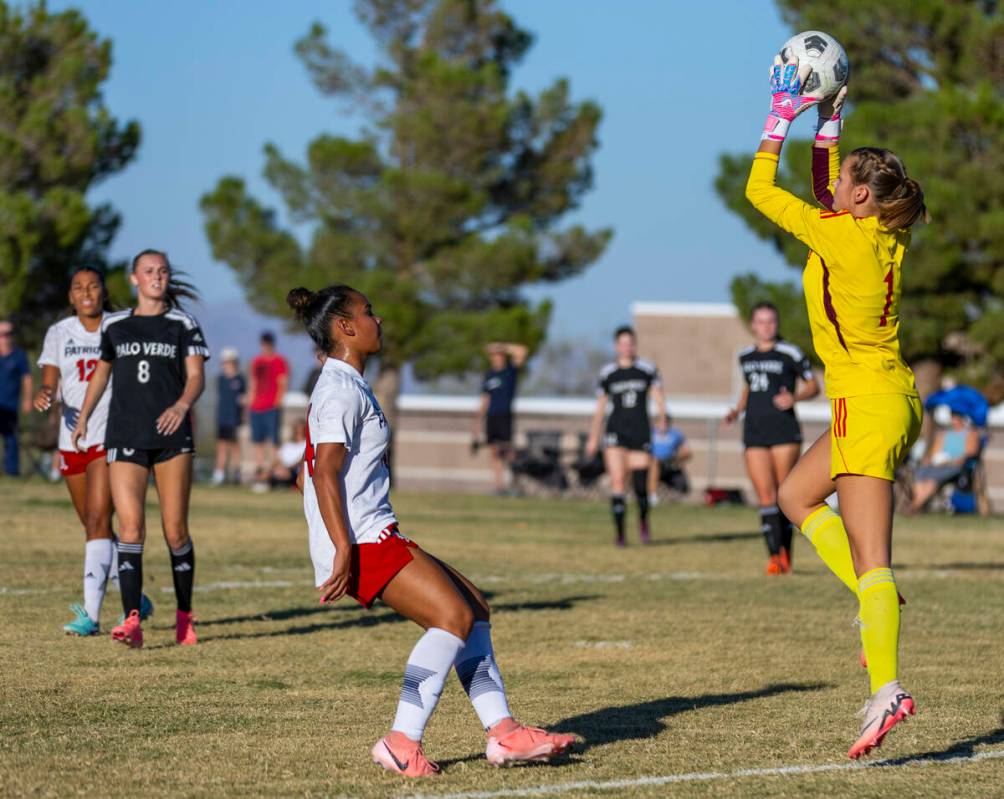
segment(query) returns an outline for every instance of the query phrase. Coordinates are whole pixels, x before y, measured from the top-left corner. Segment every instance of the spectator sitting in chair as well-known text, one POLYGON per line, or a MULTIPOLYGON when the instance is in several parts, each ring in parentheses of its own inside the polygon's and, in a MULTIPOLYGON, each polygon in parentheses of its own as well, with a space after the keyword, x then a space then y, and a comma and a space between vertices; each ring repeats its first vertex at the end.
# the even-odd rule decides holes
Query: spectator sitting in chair
POLYGON ((656 428, 652 428, 652 459, 649 467, 648 480, 649 506, 658 504, 658 489, 660 481, 664 481, 672 488, 682 494, 687 493, 689 487, 686 475, 683 470, 683 464, 693 456, 682 430, 672 425, 672 419, 667 413, 667 427, 665 432, 661 432, 656 428))
POLYGON ((910 513, 919 513, 941 487, 961 474, 967 460, 978 455, 980 448, 980 433, 963 414, 953 412, 948 428, 938 430, 931 447, 924 456, 916 472, 910 513))
POLYGON ((275 456, 270 476, 270 484, 271 488, 282 487, 296 488, 298 475, 303 463, 307 436, 307 425, 305 420, 299 420, 294 424, 292 439, 279 447, 275 456))

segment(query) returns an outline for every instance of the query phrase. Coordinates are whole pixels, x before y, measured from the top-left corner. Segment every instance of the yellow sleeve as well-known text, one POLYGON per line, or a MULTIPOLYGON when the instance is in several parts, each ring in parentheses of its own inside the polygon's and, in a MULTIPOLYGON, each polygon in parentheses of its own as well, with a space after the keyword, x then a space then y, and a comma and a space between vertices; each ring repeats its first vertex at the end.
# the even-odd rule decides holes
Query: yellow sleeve
POLYGON ((779 156, 768 153, 756 153, 746 188, 746 197, 755 208, 773 222, 793 235, 825 258, 828 248, 826 242, 832 232, 824 225, 835 213, 822 210, 806 203, 791 193, 777 186, 775 182, 779 156))

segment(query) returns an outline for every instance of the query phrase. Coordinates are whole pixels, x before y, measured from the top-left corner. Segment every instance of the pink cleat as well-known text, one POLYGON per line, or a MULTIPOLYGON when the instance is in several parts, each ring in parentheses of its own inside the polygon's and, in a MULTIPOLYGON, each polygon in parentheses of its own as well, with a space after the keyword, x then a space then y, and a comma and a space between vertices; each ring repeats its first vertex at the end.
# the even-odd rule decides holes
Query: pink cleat
POLYGON ((111 632, 111 636, 113 640, 127 645, 131 648, 141 648, 143 645, 143 635, 140 620, 140 615, 138 610, 133 610, 121 624, 113 628, 111 632))
POLYGON ((186 612, 178 610, 176 613, 176 642, 180 645, 195 645, 197 642, 197 637, 193 627, 194 615, 192 611, 186 612))
POLYGON ((864 721, 858 739, 848 752, 848 757, 856 760, 881 745, 886 734, 897 724, 905 720, 907 716, 915 714, 915 706, 912 696, 901 687, 897 679, 883 686, 871 697, 862 710, 864 721))
POLYGON ((486 757, 489 763, 498 766, 507 766, 515 763, 532 761, 543 762, 568 750, 576 741, 575 736, 558 733, 550 733, 542 729, 520 725, 510 717, 499 722, 489 730, 486 757))
POLYGON ((413 741, 401 732, 393 731, 373 745, 371 752, 373 761, 388 770, 409 777, 433 776, 440 773, 440 767, 426 758, 420 742, 413 741))

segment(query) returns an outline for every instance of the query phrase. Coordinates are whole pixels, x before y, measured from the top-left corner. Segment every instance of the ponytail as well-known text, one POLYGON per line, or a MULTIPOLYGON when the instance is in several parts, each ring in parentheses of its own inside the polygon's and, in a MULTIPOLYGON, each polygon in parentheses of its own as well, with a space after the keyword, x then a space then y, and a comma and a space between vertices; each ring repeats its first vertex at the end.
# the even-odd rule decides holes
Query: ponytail
POLYGON ((930 216, 925 205, 923 191, 919 183, 907 175, 905 166, 895 154, 885 148, 863 147, 852 151, 853 160, 850 170, 851 177, 855 185, 868 185, 879 211, 879 222, 889 229, 907 229, 919 221, 930 222, 930 216))
POLYGON ((153 255, 161 257, 167 266, 169 273, 169 279, 164 301, 169 309, 182 309, 181 300, 186 299, 198 302, 199 294, 194 285, 181 277, 186 275, 184 271, 174 269, 171 265, 166 252, 148 248, 137 254, 132 260, 131 271, 135 272, 139 261, 144 256, 153 255))
POLYGON ((302 287, 293 288, 287 295, 287 304, 293 311, 297 319, 302 322, 311 338, 320 351, 327 355, 332 352, 336 343, 332 331, 332 323, 335 317, 350 317, 348 307, 354 294, 359 294, 352 288, 343 284, 336 284, 314 292, 302 287))

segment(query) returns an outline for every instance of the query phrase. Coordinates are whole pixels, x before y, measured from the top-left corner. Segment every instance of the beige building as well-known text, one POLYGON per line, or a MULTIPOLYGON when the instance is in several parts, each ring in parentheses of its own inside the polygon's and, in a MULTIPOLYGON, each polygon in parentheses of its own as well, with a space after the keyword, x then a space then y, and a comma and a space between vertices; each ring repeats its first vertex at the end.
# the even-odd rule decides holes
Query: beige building
MULTIPOLYGON (((699 500, 706 486, 740 488, 749 501, 754 497, 745 473, 739 423, 728 428, 720 421, 740 391, 742 378, 735 361, 738 350, 750 343, 751 335, 731 304, 640 302, 631 307, 641 355, 659 365, 667 395, 668 410, 688 439, 695 456, 688 467, 692 499, 699 500)), ((484 450, 472 454, 470 433, 478 397, 405 395, 400 398, 396 447, 397 485, 404 490, 488 491, 492 485, 489 458, 484 450)), ((596 401, 593 397, 548 399, 538 397, 517 399, 516 446, 525 446, 528 431, 560 431, 564 460, 569 464, 577 457, 582 435, 587 432, 596 401)), ((992 439, 985 454, 991 497, 997 507, 1004 506, 1004 437, 998 433, 999 442, 992 439)), ((830 407, 824 398, 797 405, 806 441, 811 441, 829 427, 830 407)), ((999 406, 991 416, 991 426, 999 432, 1004 426, 1004 406, 999 406)))

